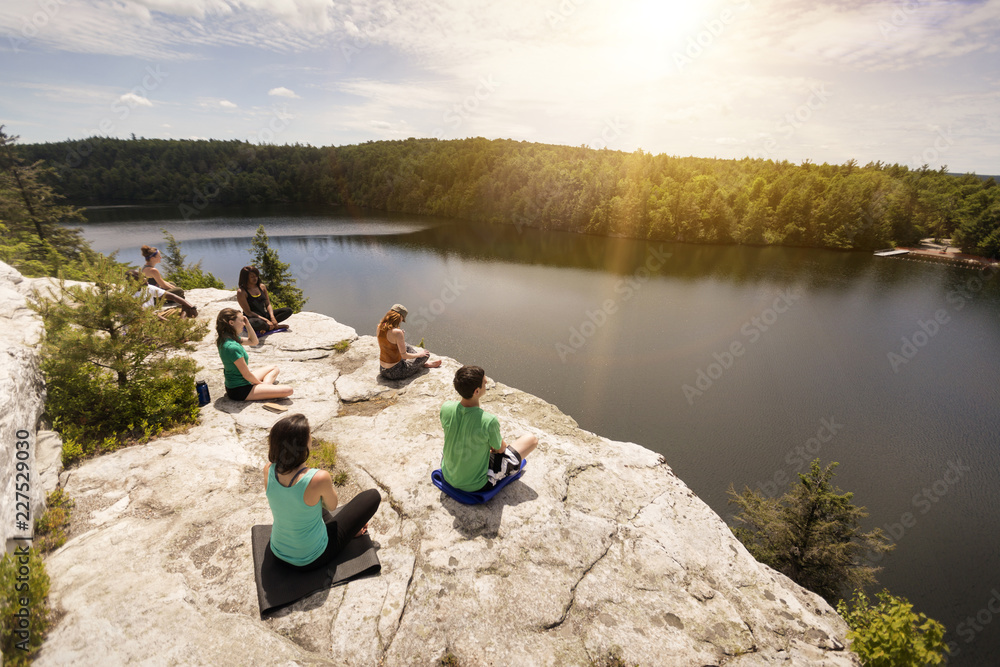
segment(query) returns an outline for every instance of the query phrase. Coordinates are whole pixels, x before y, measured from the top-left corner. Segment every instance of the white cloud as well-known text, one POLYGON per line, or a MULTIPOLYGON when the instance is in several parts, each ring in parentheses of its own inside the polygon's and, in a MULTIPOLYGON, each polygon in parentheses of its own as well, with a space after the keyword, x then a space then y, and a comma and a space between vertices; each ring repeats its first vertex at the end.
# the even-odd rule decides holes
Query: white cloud
POLYGON ((229 109, 233 109, 238 108, 237 105, 227 100, 220 100, 217 104, 221 107, 229 109))
POLYGON ((150 107, 154 106, 148 98, 139 95, 133 92, 129 92, 120 96, 118 100, 125 103, 132 107, 141 106, 150 107))
POLYGON ((298 99, 300 96, 293 91, 285 87, 276 87, 268 91, 268 96, 278 96, 298 99))

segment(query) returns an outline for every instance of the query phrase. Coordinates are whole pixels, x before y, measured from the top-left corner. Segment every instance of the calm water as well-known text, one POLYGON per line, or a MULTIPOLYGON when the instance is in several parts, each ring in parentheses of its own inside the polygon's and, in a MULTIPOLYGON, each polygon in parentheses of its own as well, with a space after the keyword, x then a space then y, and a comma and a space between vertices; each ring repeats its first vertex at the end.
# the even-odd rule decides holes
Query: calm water
POLYGON ((409 306, 408 340, 464 362, 482 365, 492 377, 553 402, 587 429, 614 439, 635 442, 663 454, 676 473, 722 516, 729 518, 728 485, 781 488, 814 457, 840 462, 836 482, 870 510, 869 527, 882 526, 897 540, 897 550, 882 559, 881 583, 945 625, 959 652, 951 664, 982 665, 1000 662, 1000 612, 1000 560, 1000 449, 996 433, 1000 432, 1000 279, 973 271, 858 254, 802 249, 687 246, 465 224, 430 218, 280 209, 228 212, 185 222, 174 209, 91 209, 85 234, 102 253, 120 249, 119 259, 142 262, 138 249, 144 242, 164 248, 160 227, 174 233, 187 257, 234 286, 257 224, 265 224, 272 246, 291 267, 309 299, 308 309, 328 314, 368 335, 393 302, 409 306))

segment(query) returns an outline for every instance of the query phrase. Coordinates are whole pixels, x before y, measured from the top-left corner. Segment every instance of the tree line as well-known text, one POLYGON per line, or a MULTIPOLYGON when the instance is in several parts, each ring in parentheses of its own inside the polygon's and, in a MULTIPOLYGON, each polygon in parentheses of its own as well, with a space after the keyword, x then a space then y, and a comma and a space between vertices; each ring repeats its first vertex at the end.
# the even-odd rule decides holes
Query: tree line
POLYGON ((51 183, 74 204, 177 203, 185 216, 195 215, 210 204, 231 205, 293 202, 357 207, 612 236, 697 243, 806 246, 839 249, 870 249, 911 244, 925 236, 951 239, 965 251, 989 257, 1000 255, 1000 190, 993 179, 882 163, 832 165, 755 159, 727 160, 624 152, 480 138, 447 141, 414 138, 335 147, 256 145, 241 141, 92 138, 81 140, 15 146, 17 155, 30 164, 42 159, 53 169, 51 183))

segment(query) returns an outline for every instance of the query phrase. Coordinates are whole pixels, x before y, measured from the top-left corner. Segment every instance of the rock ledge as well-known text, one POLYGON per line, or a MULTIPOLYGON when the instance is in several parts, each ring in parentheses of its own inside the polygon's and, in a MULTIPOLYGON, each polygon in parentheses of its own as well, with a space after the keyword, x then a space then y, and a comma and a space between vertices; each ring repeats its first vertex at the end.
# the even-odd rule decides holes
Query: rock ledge
MULTIPOLYGON (((385 500, 370 527, 383 565, 382 575, 311 596, 265 621, 258 617, 249 541, 251 525, 271 522, 263 487, 267 429, 279 418, 255 403, 237 404, 225 398, 219 359, 210 334, 194 353, 214 399, 195 428, 86 462, 61 474, 61 482, 77 503, 70 540, 47 558, 52 601, 63 613, 38 656, 38 665, 147 663, 240 665, 255 664, 432 665, 450 651, 461 665, 589 665, 616 645, 629 665, 860 665, 844 647, 847 626, 822 599, 754 560, 722 520, 675 475, 660 456, 635 444, 611 441, 579 429, 573 420, 539 398, 496 383, 482 405, 499 416, 505 439, 530 431, 541 440, 526 474, 486 506, 465 507, 446 497, 429 483, 443 444, 437 410, 452 396, 451 379, 459 363, 451 359, 405 383, 378 383, 375 340, 320 314, 302 313, 290 318, 291 332, 271 335, 251 352, 251 367, 274 363, 282 367, 281 381, 295 386, 289 409, 307 414, 317 436, 337 443, 341 465, 351 479, 340 493, 345 500, 364 487, 379 487, 385 500), (335 343, 352 341, 346 353, 334 350, 335 343)), ((12 302, 29 294, 34 282, 0 271, 0 294, 18 319, 31 319, 12 302)), ((231 291, 194 290, 191 298, 209 322, 233 300, 231 291)), ((36 330, 12 356, 31 373, 36 330)))

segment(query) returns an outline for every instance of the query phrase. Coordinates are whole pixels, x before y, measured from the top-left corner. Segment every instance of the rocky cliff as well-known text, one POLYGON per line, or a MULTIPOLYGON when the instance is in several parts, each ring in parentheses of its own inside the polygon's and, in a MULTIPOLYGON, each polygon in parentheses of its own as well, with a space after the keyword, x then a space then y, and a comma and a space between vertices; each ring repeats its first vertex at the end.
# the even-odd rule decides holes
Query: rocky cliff
MULTIPOLYGON (((279 381, 294 386, 296 395, 282 402, 309 417, 315 435, 338 444, 340 467, 349 474, 342 500, 364 488, 378 487, 384 502, 370 526, 383 567, 381 575, 316 594, 266 620, 259 619, 252 569, 249 528, 271 520, 263 490, 267 430, 279 417, 256 403, 235 403, 224 397, 221 365, 210 334, 194 353, 213 396, 197 427, 89 461, 61 474, 61 482, 77 503, 69 541, 47 558, 52 602, 61 615, 40 654, 37 664, 270 664, 431 665, 450 652, 460 665, 590 665, 615 645, 630 665, 859 665, 844 647, 847 626, 823 600, 754 560, 715 513, 678 479, 661 456, 634 444, 611 441, 578 428, 574 420, 538 398, 496 382, 489 387, 483 407, 499 416, 505 438, 532 431, 541 441, 525 474, 485 506, 461 506, 430 485, 430 472, 438 466, 443 441, 437 410, 452 395, 453 359, 402 384, 377 382, 376 340, 319 314, 301 313, 291 317, 292 332, 271 335, 251 351, 250 368, 275 363, 283 369, 279 381), (333 347, 344 339, 352 343, 344 353, 333 347)), ((200 289, 190 294, 204 318, 213 322, 220 308, 235 305, 233 292, 200 289)), ((40 388, 29 360, 25 378, 11 400, 19 407, 35 400, 40 388)), ((9 270, 0 277, 4 308, 30 291, 35 280, 12 285, 9 270)), ((31 337, 8 355, 30 360, 31 337)))

